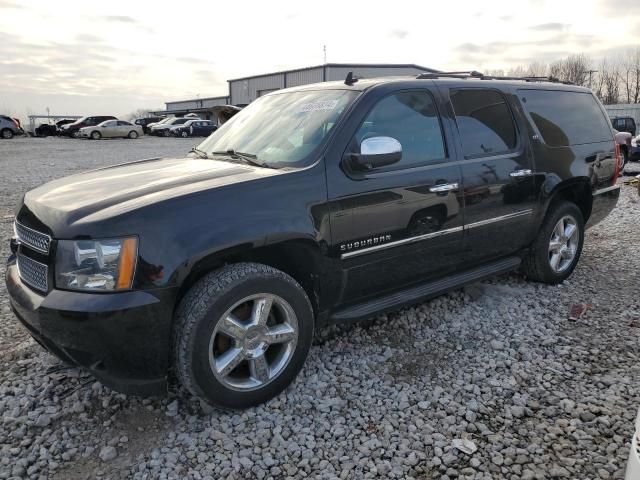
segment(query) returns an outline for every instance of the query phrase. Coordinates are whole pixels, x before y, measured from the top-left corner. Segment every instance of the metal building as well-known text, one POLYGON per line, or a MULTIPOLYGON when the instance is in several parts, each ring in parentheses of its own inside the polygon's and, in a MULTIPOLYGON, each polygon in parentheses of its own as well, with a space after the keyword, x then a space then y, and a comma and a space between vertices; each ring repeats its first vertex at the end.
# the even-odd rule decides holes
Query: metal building
POLYGON ((413 64, 341 64, 329 63, 323 65, 240 78, 229 80, 229 95, 230 103, 234 105, 243 106, 263 95, 279 89, 328 81, 343 80, 350 70, 357 78, 370 78, 386 76, 393 76, 416 75, 427 72, 436 72, 436 70, 413 64))
POLYGON ((327 81, 343 80, 350 71, 358 78, 370 78, 386 76, 400 76, 417 75, 421 73, 438 72, 436 70, 413 64, 346 64, 329 63, 321 65, 228 80, 228 95, 224 96, 168 102, 164 111, 153 112, 153 114, 182 116, 189 113, 197 113, 201 118, 210 119, 215 119, 216 115, 214 107, 224 105, 245 106, 257 98, 267 93, 284 88, 327 81))
POLYGON ((637 125, 640 125, 640 104, 613 104, 611 105, 605 105, 605 108, 608 114, 611 118, 618 117, 630 117, 634 118, 637 125))

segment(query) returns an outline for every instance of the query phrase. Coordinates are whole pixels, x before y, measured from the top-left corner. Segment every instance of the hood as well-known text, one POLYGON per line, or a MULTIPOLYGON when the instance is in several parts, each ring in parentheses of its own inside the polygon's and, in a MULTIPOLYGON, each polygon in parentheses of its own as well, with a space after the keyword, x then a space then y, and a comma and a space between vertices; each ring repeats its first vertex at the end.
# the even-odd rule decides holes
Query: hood
POLYGON ((234 184, 246 182, 278 174, 282 171, 216 160, 191 158, 174 158, 170 159, 152 159, 95 170, 52 181, 28 192, 24 198, 24 204, 17 218, 36 216, 37 220, 48 227, 53 235, 63 238, 73 233, 82 234, 82 226, 118 216, 160 202, 234 184))

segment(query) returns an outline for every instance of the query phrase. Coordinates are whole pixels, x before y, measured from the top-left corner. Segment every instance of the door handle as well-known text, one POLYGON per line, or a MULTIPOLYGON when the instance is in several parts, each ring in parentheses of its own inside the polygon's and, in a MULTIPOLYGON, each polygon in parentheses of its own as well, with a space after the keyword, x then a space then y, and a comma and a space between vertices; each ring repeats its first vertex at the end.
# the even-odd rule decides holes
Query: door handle
POLYGON ((435 193, 439 193, 453 191, 457 191, 458 189, 458 183, 451 183, 447 184, 439 184, 429 188, 429 191, 435 193))
POLYGON ((517 170, 510 173, 510 176, 515 178, 532 176, 534 172, 530 169, 520 169, 522 170, 517 170))

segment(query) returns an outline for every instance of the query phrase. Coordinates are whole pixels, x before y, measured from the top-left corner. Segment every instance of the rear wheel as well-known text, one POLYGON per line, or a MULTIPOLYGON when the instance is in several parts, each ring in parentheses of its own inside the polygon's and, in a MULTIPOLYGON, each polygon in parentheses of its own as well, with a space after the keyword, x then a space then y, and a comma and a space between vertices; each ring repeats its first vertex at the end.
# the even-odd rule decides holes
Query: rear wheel
POLYGON ((1 135, 3 139, 9 139, 13 138, 14 134, 12 130, 8 128, 6 128, 2 130, 1 135))
POLYGON ((135 131, 130 131, 128 135, 128 138, 133 139, 137 139, 138 137, 138 133, 135 131))
POLYGON ((227 408, 246 408, 269 400, 289 385, 301 369, 309 350, 313 334, 313 313, 307 295, 297 282, 283 272, 261 264, 241 263, 224 267, 205 276, 194 285, 181 302, 177 310, 174 337, 174 365, 181 383, 192 393, 211 404, 227 408))
POLYGON ((90 136, 92 140, 99 140, 101 137, 101 133, 97 131, 93 131, 90 136))
POLYGON ((181 136, 184 138, 187 138, 189 136, 187 132, 186 131, 182 131, 184 132, 181 132, 181 136))
POLYGON ((163 133, 164 137, 168 137, 172 134, 171 133, 167 128, 163 133))
POLYGON ((556 203, 550 207, 542 226, 529 252, 522 265, 522 270, 529 279, 545 283, 554 284, 560 283, 570 276, 578 262, 582 250, 584 237, 584 220, 580 210, 574 203, 564 201, 556 203))

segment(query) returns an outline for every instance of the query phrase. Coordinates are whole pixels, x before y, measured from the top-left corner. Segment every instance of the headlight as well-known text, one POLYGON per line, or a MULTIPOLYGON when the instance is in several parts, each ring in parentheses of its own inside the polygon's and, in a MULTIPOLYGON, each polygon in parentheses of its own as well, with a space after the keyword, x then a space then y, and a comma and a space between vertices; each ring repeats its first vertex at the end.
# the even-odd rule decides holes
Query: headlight
POLYGON ((62 240, 58 241, 55 270, 56 288, 91 291, 109 291, 126 290, 132 287, 133 279, 137 257, 137 238, 132 237, 120 239, 92 240, 80 240, 76 241, 62 240))

